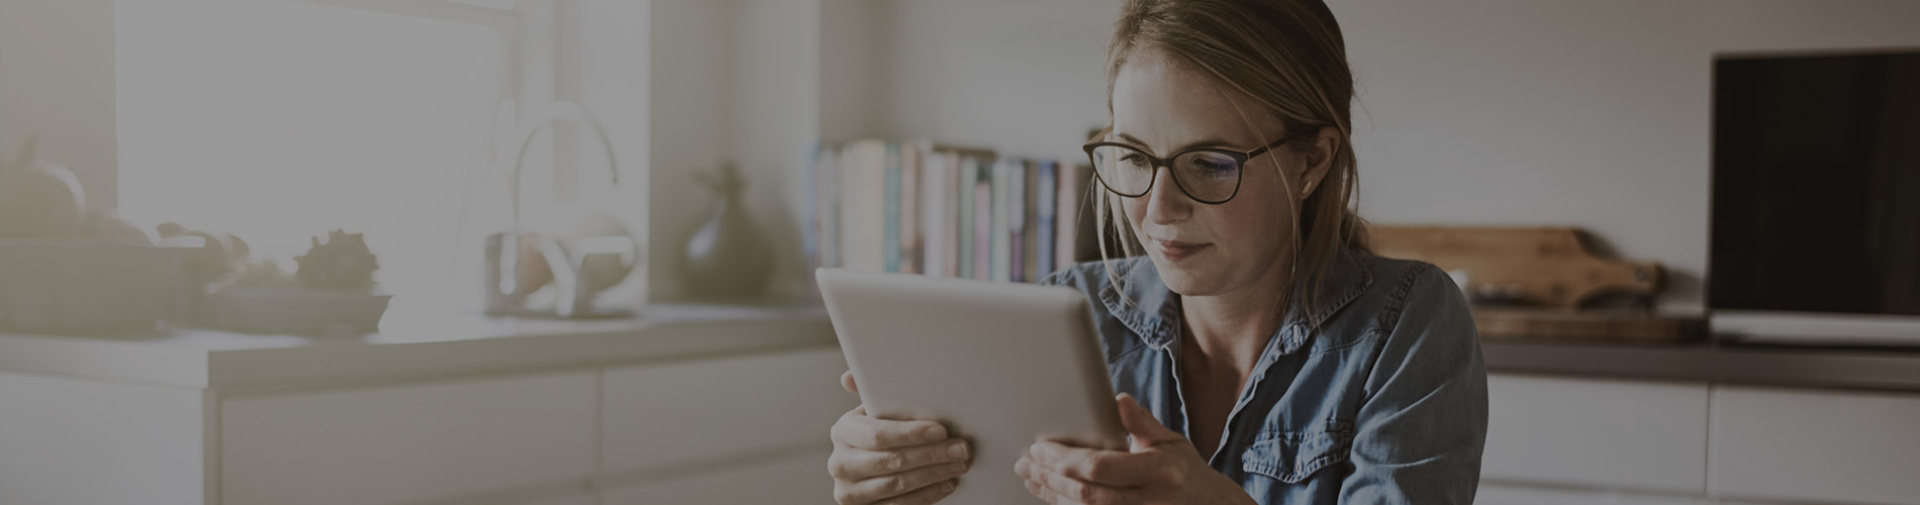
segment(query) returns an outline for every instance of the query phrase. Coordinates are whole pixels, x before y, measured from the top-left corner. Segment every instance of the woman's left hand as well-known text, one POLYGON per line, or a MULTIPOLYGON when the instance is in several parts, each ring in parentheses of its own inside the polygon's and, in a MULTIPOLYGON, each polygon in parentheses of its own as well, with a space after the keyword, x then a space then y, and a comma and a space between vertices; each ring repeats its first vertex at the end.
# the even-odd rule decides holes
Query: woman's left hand
POLYGON ((1015 472, 1025 478, 1028 491, 1054 505, 1254 503, 1238 484, 1211 468, 1192 443, 1179 434, 1163 426, 1131 396, 1122 394, 1118 400, 1121 422, 1133 439, 1129 451, 1104 450, 1074 447, 1051 441, 1036 442, 1015 466, 1015 472))

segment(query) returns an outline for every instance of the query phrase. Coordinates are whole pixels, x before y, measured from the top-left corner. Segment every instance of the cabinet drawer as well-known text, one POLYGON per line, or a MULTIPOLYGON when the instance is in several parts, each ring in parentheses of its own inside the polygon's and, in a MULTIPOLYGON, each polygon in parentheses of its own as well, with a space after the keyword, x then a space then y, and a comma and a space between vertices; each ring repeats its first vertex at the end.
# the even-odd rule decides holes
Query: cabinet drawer
MULTIPOLYGON (((631 367, 604 371, 603 470, 616 476, 675 462, 702 460, 812 444, 830 448, 829 427, 844 413, 858 405, 858 398, 839 387, 839 375, 847 369, 839 349, 831 347, 797 352, 631 367)), ((824 460, 818 470, 824 476, 824 460)))
POLYGON ((1654 494, 1643 494, 1610 490, 1552 487, 1541 487, 1482 483, 1478 488, 1473 505, 1732 505, 1708 498, 1697 496, 1677 496, 1654 494))
POLYGON ((1694 494, 1705 492, 1708 386, 1703 383, 1666 383, 1533 377, 1495 374, 1489 377, 1489 426, 1483 466, 1484 479, 1620 489, 1637 489, 1694 494))
POLYGON ((334 391, 229 400, 222 404, 222 502, 231 505, 272 504, 377 504, 478 496, 519 489, 565 487, 571 482, 584 484, 593 474, 594 377, 591 372, 573 373, 334 391))
POLYGON ((821 451, 713 470, 709 472, 661 481, 637 482, 612 487, 603 492, 600 504, 605 505, 716 505, 755 504, 834 505, 833 482, 824 469, 830 451, 821 451))
POLYGON ((1920 504, 1920 402, 1920 395, 1730 387, 1715 388, 1711 461, 1713 492, 1722 496, 1837 502, 1920 504))

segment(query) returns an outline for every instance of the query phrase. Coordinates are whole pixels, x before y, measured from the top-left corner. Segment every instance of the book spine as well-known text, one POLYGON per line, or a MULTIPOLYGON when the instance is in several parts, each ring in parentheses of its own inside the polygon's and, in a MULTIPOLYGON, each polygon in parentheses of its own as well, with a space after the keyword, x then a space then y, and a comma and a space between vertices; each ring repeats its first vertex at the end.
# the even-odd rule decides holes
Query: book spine
POLYGON ((973 252, 974 278, 981 280, 992 280, 992 256, 993 202, 992 166, 984 163, 976 163, 978 173, 973 195, 974 207, 973 252))
POLYGON ((960 261, 960 236, 963 235, 959 224, 962 213, 961 206, 966 199, 960 197, 960 158, 956 152, 945 153, 948 183, 941 193, 949 201, 945 206, 944 224, 945 242, 944 261, 945 277, 960 277, 959 269, 960 261))
POLYGON ((846 268, 867 271, 883 271, 886 266, 884 259, 885 244, 883 236, 888 209, 885 198, 888 186, 886 178, 887 144, 873 139, 850 144, 843 152, 843 176, 849 183, 841 185, 850 189, 845 195, 842 211, 843 215, 845 242, 843 253, 846 268))
POLYGON ((956 232, 956 276, 962 278, 974 278, 975 238, 973 229, 976 225, 974 192, 978 182, 978 170, 973 159, 962 159, 958 172, 959 182, 955 187, 957 211, 956 216, 957 223, 956 232))
POLYGON ((881 243, 885 272, 899 272, 901 259, 900 241, 901 222, 901 156, 898 144, 888 142, 886 146, 884 177, 883 229, 881 231, 881 243))
POLYGON ((1010 228, 1008 195, 1011 188, 1009 162, 1004 159, 993 165, 993 171, 991 177, 990 224, 990 280, 1003 282, 1011 280, 1009 268, 1011 257, 1010 243, 1008 236, 1010 228))
POLYGON ((1023 191, 1019 202, 1022 209, 1021 216, 1024 226, 1018 235, 1021 239, 1021 248, 1015 251, 1021 257, 1019 273, 1022 282, 1036 282, 1044 272, 1039 269, 1038 224, 1039 216, 1038 207, 1038 186, 1039 162, 1028 160, 1019 165, 1023 191))
POLYGON ((1053 161, 1042 161, 1036 176, 1036 190, 1037 194, 1035 209, 1038 213, 1037 220, 1036 259, 1038 264, 1036 269, 1042 278, 1060 268, 1055 258, 1057 226, 1055 220, 1057 213, 1056 205, 1057 197, 1057 163, 1053 161))
POLYGON ((947 196, 949 189, 945 154, 925 148, 930 144, 923 144, 920 158, 922 167, 921 178, 921 253, 923 274, 939 277, 950 277, 945 268, 949 248, 945 229, 946 219, 949 208, 947 196))
POLYGON ((802 198, 800 214, 802 220, 800 224, 802 253, 805 257, 809 270, 821 267, 818 244, 820 213, 818 209, 820 180, 818 166, 822 150, 821 142, 815 141, 809 147, 808 156, 802 168, 801 180, 810 184, 806 193, 802 198))
POLYGON ((860 180, 858 167, 861 148, 859 142, 851 142, 841 146, 839 153, 837 177, 835 186, 838 228, 837 265, 843 268, 854 268, 860 259, 857 250, 859 239, 859 225, 861 218, 856 210, 860 208, 864 186, 860 180))
POLYGON ((922 166, 920 152, 917 145, 909 143, 900 145, 900 214, 898 220, 899 271, 905 273, 924 273, 921 264, 922 260, 921 241, 921 207, 920 190, 922 166))
POLYGON ((839 225, 838 203, 837 199, 838 147, 824 144, 816 162, 816 176, 815 185, 818 215, 816 225, 819 229, 820 267, 838 267, 839 225))
POLYGON ((1027 239, 1026 196, 1027 192, 1026 165, 1024 161, 1014 160, 1007 163, 1008 177, 1007 208, 1009 260, 1008 265, 1008 280, 1015 282, 1027 282, 1027 264, 1025 252, 1028 243, 1027 239))

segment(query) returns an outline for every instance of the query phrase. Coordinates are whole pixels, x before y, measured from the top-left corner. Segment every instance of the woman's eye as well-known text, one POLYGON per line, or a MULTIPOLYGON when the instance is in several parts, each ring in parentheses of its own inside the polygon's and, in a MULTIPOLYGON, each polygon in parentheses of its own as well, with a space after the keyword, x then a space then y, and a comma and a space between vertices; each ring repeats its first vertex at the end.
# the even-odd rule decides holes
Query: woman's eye
POLYGON ((1204 175, 1227 175, 1238 168, 1234 163, 1222 161, 1196 160, 1191 165, 1204 175))
POLYGON ((1147 161, 1144 155, 1137 153, 1129 153, 1121 156, 1120 160, 1126 163, 1136 165, 1144 165, 1147 161))

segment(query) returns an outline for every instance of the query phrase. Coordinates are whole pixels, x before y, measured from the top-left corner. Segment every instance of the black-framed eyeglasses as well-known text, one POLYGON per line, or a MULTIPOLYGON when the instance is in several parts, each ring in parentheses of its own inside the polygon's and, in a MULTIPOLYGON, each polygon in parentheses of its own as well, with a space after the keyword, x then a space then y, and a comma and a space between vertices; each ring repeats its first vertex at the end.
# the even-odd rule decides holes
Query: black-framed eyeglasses
POLYGON ((1083 146, 1093 165, 1096 177, 1107 190, 1124 197, 1141 197, 1151 191, 1158 167, 1167 166, 1176 185, 1188 197, 1205 204, 1222 204, 1237 195, 1246 161, 1296 139, 1288 137, 1249 151, 1242 151, 1213 147, 1192 148, 1175 153, 1163 159, 1154 156, 1135 146, 1114 142, 1092 142, 1083 146))

